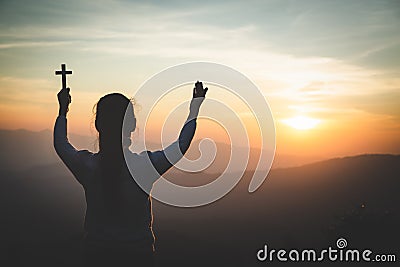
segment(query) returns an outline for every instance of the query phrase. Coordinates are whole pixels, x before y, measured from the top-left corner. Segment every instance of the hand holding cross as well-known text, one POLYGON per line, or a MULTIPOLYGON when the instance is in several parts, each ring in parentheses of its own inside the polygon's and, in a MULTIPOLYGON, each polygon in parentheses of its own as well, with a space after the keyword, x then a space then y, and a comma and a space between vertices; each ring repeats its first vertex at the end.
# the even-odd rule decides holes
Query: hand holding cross
POLYGON ((61 71, 56 71, 55 74, 58 75, 62 75, 62 88, 58 94, 57 94, 59 105, 59 115, 67 116, 66 115, 69 109, 69 105, 71 102, 70 89, 66 87, 66 75, 68 74, 72 74, 72 71, 66 71, 66 67, 64 63, 61 66, 61 71))
POLYGON ((67 71, 66 68, 66 64, 61 64, 61 71, 55 71, 55 75, 62 75, 62 89, 66 89, 67 88, 66 85, 66 75, 71 74, 72 74, 72 71, 67 71))

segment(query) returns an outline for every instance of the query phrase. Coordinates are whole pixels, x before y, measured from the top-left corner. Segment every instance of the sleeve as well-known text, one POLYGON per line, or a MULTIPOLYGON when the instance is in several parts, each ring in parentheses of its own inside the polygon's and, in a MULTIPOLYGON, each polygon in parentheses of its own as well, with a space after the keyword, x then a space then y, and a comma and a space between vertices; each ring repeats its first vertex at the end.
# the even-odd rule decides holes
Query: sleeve
POLYGON ((57 154, 63 162, 72 173, 78 181, 80 183, 83 185, 85 184, 83 174, 85 170, 84 166, 88 156, 93 154, 86 150, 77 151, 69 142, 67 136, 67 120, 65 116, 58 116, 55 123, 53 137, 53 143, 55 150, 57 154))
POLYGON ((193 98, 190 104, 190 111, 187 119, 180 133, 178 140, 177 140, 163 150, 152 152, 148 152, 148 155, 153 166, 157 171, 161 175, 169 169, 181 159, 188 149, 193 138, 195 133, 197 122, 196 120, 199 112, 200 107, 205 97, 199 97, 197 98, 193 98))

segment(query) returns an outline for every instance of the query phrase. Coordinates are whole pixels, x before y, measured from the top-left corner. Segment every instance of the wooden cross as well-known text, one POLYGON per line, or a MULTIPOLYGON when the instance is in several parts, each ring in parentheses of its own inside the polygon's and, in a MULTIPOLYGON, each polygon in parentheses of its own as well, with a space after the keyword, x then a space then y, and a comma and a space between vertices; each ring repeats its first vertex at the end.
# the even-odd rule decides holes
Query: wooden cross
POLYGON ((72 74, 72 71, 66 71, 66 66, 65 64, 61 64, 61 71, 55 71, 55 75, 62 75, 62 89, 66 89, 67 88, 66 85, 66 75, 68 74, 72 74))

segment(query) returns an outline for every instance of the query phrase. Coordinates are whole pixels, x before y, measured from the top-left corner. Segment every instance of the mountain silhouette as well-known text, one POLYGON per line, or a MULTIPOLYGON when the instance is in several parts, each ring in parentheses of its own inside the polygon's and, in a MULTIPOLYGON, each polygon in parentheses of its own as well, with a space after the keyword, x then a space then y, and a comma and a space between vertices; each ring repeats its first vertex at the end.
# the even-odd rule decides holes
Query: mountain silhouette
MULTIPOLYGON (((337 238, 345 237, 351 247, 369 248, 393 254, 398 247, 395 233, 399 224, 400 155, 361 155, 360 156, 332 159, 298 167, 273 169, 259 190, 252 194, 246 192, 253 172, 248 170, 239 183, 227 196, 207 206, 189 209, 173 207, 154 201, 154 228, 156 235, 157 262, 162 266, 218 266, 258 266, 255 254, 265 243, 274 248, 296 248, 307 247, 324 248, 335 245, 337 238)), ((79 241, 82 235, 83 221, 85 206, 83 190, 66 168, 59 161, 53 161, 44 153, 54 153, 43 147, 51 137, 50 132, 33 133, 22 131, 12 131, 13 135, 6 138, 32 140, 16 144, 0 139, 7 148, 1 153, 0 187, 1 237, 1 258, 9 262, 8 266, 32 264, 66 266, 79 265, 79 241), (25 158, 17 155, 5 156, 15 147, 34 151, 25 158), (38 157, 32 163, 30 157, 38 157)), ((217 178, 220 173, 204 172, 192 174, 171 170, 166 177, 179 184, 202 184, 217 178)), ((3 130, 1 137, 6 136, 3 130)), ((82 138, 83 145, 87 141, 82 138)))
MULTIPOLYGON (((9 170, 13 171, 18 170, 26 170, 32 167, 51 164, 59 162, 59 159, 54 150, 52 138, 52 131, 46 130, 37 132, 25 130, 3 130, 0 130, 0 147, 2 147, 0 154, 0 170, 9 170)), ((301 156, 281 154, 275 156, 273 168, 283 168, 301 165, 325 159, 319 156, 301 156)), ((225 170, 229 159, 226 155, 230 155, 231 151, 230 145, 218 142, 216 142, 217 152, 217 156, 212 165, 206 169, 206 173, 219 173, 225 170)), ((69 138, 72 144, 78 149, 86 149, 92 151, 97 151, 97 140, 96 136, 85 136, 74 134, 69 134, 69 138)), ((260 149, 251 148, 250 153, 250 158, 247 170, 254 170, 257 166, 260 149)), ((194 140, 186 156, 190 159, 194 159, 200 156, 199 147, 200 140, 194 140)), ((160 149, 162 145, 155 143, 147 143, 147 149, 152 150, 160 149)), ((237 153, 246 153, 246 148, 236 147, 237 153)), ((135 138, 133 144, 135 152, 140 152, 142 149, 136 146, 135 138)), ((239 171, 239 169, 234 169, 231 171, 239 171)))
MULTIPOLYGON (((0 153, 0 170, 25 170, 31 167, 50 164, 60 162, 53 148, 53 133, 49 130, 45 130, 37 132, 20 129, 21 130, 0 130, 0 146, 2 149, 0 153)), ((90 137, 73 134, 69 134, 70 139, 78 149, 85 149, 94 150, 96 141, 95 137, 90 137)))

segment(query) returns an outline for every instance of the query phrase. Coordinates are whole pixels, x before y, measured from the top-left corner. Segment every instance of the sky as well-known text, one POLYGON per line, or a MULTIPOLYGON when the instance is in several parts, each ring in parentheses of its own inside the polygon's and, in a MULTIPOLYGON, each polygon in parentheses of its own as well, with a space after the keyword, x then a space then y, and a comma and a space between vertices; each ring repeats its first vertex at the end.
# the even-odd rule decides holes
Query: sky
MULTIPOLYGON (((209 61, 227 65, 246 75, 259 87, 269 104, 275 120, 278 153, 300 155, 344 156, 365 153, 400 153, 400 2, 380 0, 339 1, 293 1, 281 0, 259 1, 115 1, 108 0, 90 1, 56 1, 52 0, 24 1, 1 1, 0 2, 0 129, 26 129, 36 131, 52 129, 57 113, 56 94, 61 86, 60 77, 53 74, 63 63, 67 63, 67 68, 74 71, 67 79, 73 98, 69 115, 69 131, 84 135, 94 135, 92 107, 101 96, 109 92, 117 91, 133 97, 136 89, 151 76, 170 66, 193 61, 209 61)), ((227 97, 222 89, 210 87, 209 96, 239 108, 242 115, 247 112, 232 96, 227 97)), ((202 127, 199 123, 197 136, 226 139, 217 126, 202 127), (215 127, 215 132, 208 130, 215 127)), ((250 135, 257 139, 256 127, 249 126, 250 135)), ((158 130, 163 121, 156 118, 153 130, 158 130)), ((173 120, 177 125, 183 123, 185 114, 173 120)), ((144 99, 136 99, 139 107, 146 104, 144 99)), ((185 98, 185 90, 174 97, 185 98)), ((161 113, 168 113, 168 101, 161 113)), ((186 91, 188 100, 191 95, 189 87, 186 91)))

